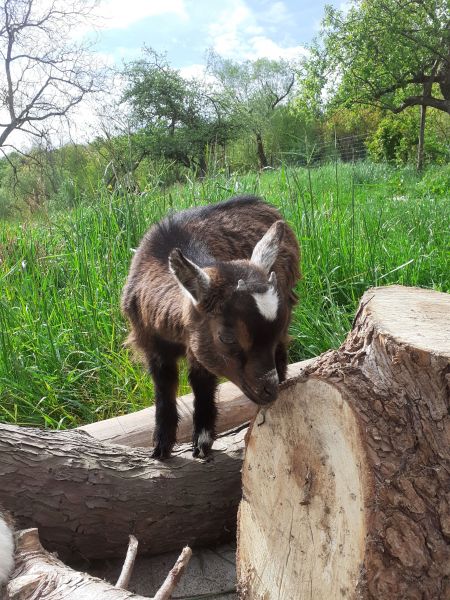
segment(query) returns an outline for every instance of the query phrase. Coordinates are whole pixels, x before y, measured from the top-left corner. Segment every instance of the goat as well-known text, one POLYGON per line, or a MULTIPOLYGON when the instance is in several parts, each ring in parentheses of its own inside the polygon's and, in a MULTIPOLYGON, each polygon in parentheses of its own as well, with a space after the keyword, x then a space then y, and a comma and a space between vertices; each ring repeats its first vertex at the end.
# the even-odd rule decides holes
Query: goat
POLYGON ((0 597, 2 587, 8 580, 14 565, 14 549, 13 526, 12 519, 9 514, 2 510, 0 505, 0 597))
POLYGON ((209 206, 188 209, 165 218, 146 233, 134 256, 122 296, 122 310, 132 326, 127 342, 144 354, 154 383, 156 411, 153 458, 162 459, 169 457, 176 440, 178 417, 176 403, 178 380, 177 360, 184 355, 187 359, 189 380, 194 396, 193 457, 205 457, 211 449, 215 435, 216 408, 215 399, 218 378, 225 377, 233 382, 255 403, 263 405, 273 402, 278 395, 278 383, 286 379, 288 329, 292 309, 297 299, 294 288, 299 276, 299 247, 293 231, 282 219, 277 209, 255 196, 242 196, 209 206))

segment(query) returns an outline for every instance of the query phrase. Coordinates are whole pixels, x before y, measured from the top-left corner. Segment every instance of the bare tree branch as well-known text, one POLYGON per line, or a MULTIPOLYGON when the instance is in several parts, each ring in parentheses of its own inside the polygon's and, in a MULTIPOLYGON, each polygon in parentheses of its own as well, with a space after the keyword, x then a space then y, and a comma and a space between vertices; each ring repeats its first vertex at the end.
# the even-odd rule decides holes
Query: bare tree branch
POLYGON ((79 104, 87 94, 100 89, 99 81, 95 76, 95 69, 88 44, 83 42, 77 43, 73 41, 72 30, 90 19, 97 0, 71 0, 70 4, 62 0, 54 0, 45 6, 33 0, 0 0, 0 55, 3 59, 0 63, 0 98, 4 98, 4 104, 9 119, 2 118, 0 126, 0 148, 16 129, 30 134, 28 126, 32 123, 38 125, 55 118, 67 116, 71 109, 79 104))

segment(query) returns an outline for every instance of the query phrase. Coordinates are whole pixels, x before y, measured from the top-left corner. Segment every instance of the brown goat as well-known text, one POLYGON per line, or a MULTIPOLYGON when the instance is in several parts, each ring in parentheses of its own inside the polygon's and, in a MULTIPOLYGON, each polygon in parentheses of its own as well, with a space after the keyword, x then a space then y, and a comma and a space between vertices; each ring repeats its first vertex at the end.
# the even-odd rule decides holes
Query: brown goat
POLYGON ((276 400, 279 382, 286 378, 288 329, 292 308, 296 301, 294 287, 299 277, 299 247, 294 234, 275 208, 255 196, 236 197, 218 204, 182 211, 164 219, 147 232, 133 258, 129 275, 122 295, 122 310, 131 323, 130 343, 144 353, 154 382, 156 411, 153 458, 169 457, 175 441, 178 418, 176 404, 178 377, 177 360, 185 354, 187 358, 190 382, 194 395, 194 417, 193 450, 194 456, 206 457, 214 441, 216 416, 215 395, 218 377, 225 377, 232 381, 255 403, 263 405, 276 400))

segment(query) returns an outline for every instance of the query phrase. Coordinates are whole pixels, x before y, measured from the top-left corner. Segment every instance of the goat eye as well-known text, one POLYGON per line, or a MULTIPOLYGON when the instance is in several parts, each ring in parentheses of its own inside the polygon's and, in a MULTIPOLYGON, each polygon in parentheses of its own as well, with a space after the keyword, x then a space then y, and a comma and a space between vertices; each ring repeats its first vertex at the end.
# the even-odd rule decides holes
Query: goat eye
POLYGON ((235 343, 236 339, 233 334, 224 332, 223 332, 218 335, 218 336, 220 340, 223 344, 230 345, 235 343))

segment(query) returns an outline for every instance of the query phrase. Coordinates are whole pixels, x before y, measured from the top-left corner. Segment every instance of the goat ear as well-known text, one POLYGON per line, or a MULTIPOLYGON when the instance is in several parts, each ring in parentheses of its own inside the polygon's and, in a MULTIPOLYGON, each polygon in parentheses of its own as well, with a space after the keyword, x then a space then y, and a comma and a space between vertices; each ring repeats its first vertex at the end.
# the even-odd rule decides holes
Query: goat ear
POLYGON ((175 277, 182 288, 191 298, 195 304, 201 301, 206 295, 208 291, 210 283, 210 279, 207 273, 202 269, 184 256, 180 249, 176 248, 171 251, 169 258, 169 269, 175 277))
POLYGON ((280 220, 272 224, 272 225, 261 239, 256 245, 254 249, 250 261, 265 270, 268 275, 277 257, 285 231, 285 223, 280 220))

